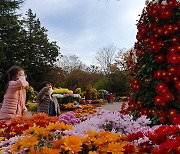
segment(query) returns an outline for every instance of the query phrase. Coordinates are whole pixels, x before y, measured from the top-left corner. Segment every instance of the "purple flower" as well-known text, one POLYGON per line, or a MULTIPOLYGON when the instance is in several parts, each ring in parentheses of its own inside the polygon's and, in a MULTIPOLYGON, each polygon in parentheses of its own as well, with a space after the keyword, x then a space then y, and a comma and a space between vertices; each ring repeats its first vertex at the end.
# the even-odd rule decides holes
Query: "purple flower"
POLYGON ((72 124, 73 125, 77 124, 81 122, 80 119, 78 119, 73 111, 69 111, 71 112, 64 113, 59 116, 59 121, 61 122, 62 121, 67 124, 72 124))

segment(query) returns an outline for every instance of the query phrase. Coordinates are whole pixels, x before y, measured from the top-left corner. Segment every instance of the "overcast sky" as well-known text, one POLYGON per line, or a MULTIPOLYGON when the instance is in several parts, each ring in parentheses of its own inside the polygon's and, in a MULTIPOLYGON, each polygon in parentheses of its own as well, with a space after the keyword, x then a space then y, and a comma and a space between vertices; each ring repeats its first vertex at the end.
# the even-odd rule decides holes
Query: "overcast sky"
POLYGON ((131 48, 134 44, 137 31, 136 24, 139 18, 138 14, 141 14, 142 10, 145 5, 145 0, 26 0, 24 4, 21 8, 21 12, 24 14, 30 7, 34 13, 36 13, 41 22, 42 26, 48 29, 48 36, 51 41, 56 41, 60 47, 60 51, 62 55, 66 55, 75 54, 84 63, 88 65, 93 64, 93 59, 97 51, 103 47, 109 44, 113 44, 119 48, 131 48))

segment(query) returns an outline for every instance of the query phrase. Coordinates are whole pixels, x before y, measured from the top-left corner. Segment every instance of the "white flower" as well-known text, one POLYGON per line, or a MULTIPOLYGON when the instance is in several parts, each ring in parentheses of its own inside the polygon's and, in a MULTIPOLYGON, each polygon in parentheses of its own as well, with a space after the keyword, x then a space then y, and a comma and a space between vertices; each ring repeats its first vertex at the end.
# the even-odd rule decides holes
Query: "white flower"
POLYGON ((78 94, 73 94, 73 97, 81 98, 82 97, 78 94))
POLYGON ((159 0, 153 0, 152 3, 155 4, 155 3, 159 3, 159 0))
POLYGON ((148 124, 151 124, 151 122, 149 118, 146 117, 148 116, 143 115, 137 119, 136 122, 137 122, 141 125, 144 126, 148 124))
POLYGON ((145 136, 146 137, 140 138, 138 139, 137 143, 140 144, 145 143, 143 142, 148 142, 149 140, 149 138, 145 136))
POLYGON ((167 1, 165 0, 161 2, 163 5, 167 5, 167 1))

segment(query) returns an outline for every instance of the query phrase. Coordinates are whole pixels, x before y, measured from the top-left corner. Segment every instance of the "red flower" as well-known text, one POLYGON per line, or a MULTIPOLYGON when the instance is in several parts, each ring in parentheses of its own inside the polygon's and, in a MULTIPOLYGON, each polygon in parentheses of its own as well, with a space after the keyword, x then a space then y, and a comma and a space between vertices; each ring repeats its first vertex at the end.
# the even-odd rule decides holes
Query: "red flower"
POLYGON ((159 106, 164 107, 166 104, 163 98, 164 97, 158 96, 157 95, 154 99, 155 104, 157 104, 159 106))
POLYGON ((159 79, 164 79, 166 76, 166 71, 162 70, 159 70, 154 73, 154 78, 159 79))
POLYGON ((159 128, 154 131, 154 133, 149 133, 147 134, 149 138, 152 142, 156 144, 160 144, 160 143, 165 141, 166 139, 166 131, 165 131, 167 127, 165 126, 160 126, 159 128))
POLYGON ((177 73, 177 68, 175 66, 171 66, 167 68, 169 69, 167 71, 169 76, 173 75, 177 73))
POLYGON ((156 90, 159 95, 163 95, 169 92, 169 90, 167 86, 162 82, 156 85, 156 90))
POLYGON ((165 58, 166 57, 162 54, 157 55, 155 56, 155 60, 157 63, 161 63, 164 62, 165 58))
POLYGON ((133 153, 134 149, 134 146, 130 145, 125 145, 123 148, 125 153, 133 153))
POLYGON ((143 108, 139 110, 139 116, 144 115, 148 115, 149 113, 147 108, 143 108))
POLYGON ((170 117, 174 117, 175 116, 177 112, 176 109, 170 109, 169 111, 169 115, 170 117))
POLYGON ((160 153, 167 153, 168 150, 168 153, 174 153, 174 151, 179 144, 174 140, 167 139, 165 142, 160 145, 159 150, 160 153))
POLYGON ((172 13, 173 12, 169 9, 164 9, 160 14, 160 18, 165 19, 169 19, 171 17, 172 13))
POLYGON ((169 76, 166 76, 164 80, 164 82, 168 83, 169 81, 170 83, 171 79, 169 76))
POLYGON ((171 46, 171 48, 170 46, 168 50, 170 54, 173 53, 179 52, 178 51, 178 46, 171 46))
POLYGON ((168 36, 173 33, 179 30, 178 29, 177 27, 173 25, 167 24, 168 25, 164 25, 164 35, 167 36, 168 36))
POLYGON ((168 0, 168 6, 172 6, 170 7, 175 8, 179 6, 180 4, 179 5, 178 1, 174 0, 168 0))
POLYGON ((158 112, 158 116, 159 118, 161 123, 165 123, 167 119, 166 112, 165 112, 161 110, 161 111, 158 112))
POLYGON ((167 102, 175 100, 174 99, 174 97, 172 93, 169 92, 167 93, 163 96, 163 99, 167 102))
POLYGON ((147 28, 148 31, 152 30, 154 26, 153 23, 149 23, 148 27, 147 28))
POLYGON ((132 141, 137 140, 142 137, 144 136, 142 132, 139 131, 139 132, 134 133, 127 135, 126 140, 131 142, 132 141))
POLYGON ((178 114, 173 115, 175 116, 170 117, 170 121, 174 124, 180 124, 180 115, 178 114))
POLYGON ((180 80, 176 80, 178 81, 175 81, 175 86, 178 90, 180 93, 180 80))
POLYGON ((137 104, 140 109, 142 106, 142 101, 140 100, 138 100, 137 104))
POLYGON ((176 36, 172 37, 171 40, 172 44, 178 44, 179 40, 180 39, 176 36))
POLYGON ((136 109, 136 105, 135 104, 131 104, 131 106, 130 106, 132 110, 136 109))
POLYGON ((180 60, 180 55, 175 53, 173 54, 169 54, 167 57, 167 62, 173 64, 179 64, 180 60))
POLYGON ((150 15, 154 17, 158 15, 157 5, 153 5, 152 7, 147 7, 147 11, 150 15))
POLYGON ((173 78, 174 81, 177 81, 178 79, 177 75, 176 77, 175 75, 173 78))
POLYGON ((163 27, 156 27, 153 29, 155 38, 157 38, 161 36, 162 36, 164 31, 163 32, 163 27))

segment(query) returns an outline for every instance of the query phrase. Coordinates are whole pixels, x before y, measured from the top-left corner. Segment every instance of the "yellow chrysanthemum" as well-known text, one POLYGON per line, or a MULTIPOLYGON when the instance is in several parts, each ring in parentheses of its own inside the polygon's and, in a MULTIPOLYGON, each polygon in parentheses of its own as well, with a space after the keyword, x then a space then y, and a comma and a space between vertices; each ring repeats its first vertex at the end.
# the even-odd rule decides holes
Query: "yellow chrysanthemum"
POLYGON ((16 133, 12 131, 13 132, 8 133, 12 136, 16 135, 16 133))
POLYGON ((0 154, 2 154, 3 148, 0 148, 0 154))
POLYGON ((3 129, 0 129, 0 135, 2 135, 4 131, 3 129))
POLYGON ((44 128, 42 127, 36 127, 34 131, 34 135, 38 137, 42 135, 43 137, 44 132, 44 128))
POLYGON ((82 146, 82 142, 79 136, 66 136, 68 137, 64 138, 64 142, 62 147, 66 150, 64 151, 69 151, 69 153, 73 153, 71 154, 78 153, 80 150, 81 152, 82 147, 80 146, 82 146))
POLYGON ((0 142, 4 140, 5 137, 0 137, 0 142))
POLYGON ((35 125, 37 124, 34 124, 33 127, 28 127, 30 128, 26 130, 22 133, 25 135, 32 134, 34 134, 35 130, 40 127, 35 125))
POLYGON ((123 153, 124 149, 123 147, 127 144, 122 142, 118 142, 114 143, 112 142, 110 143, 109 143, 107 148, 107 152, 111 152, 113 154, 123 154, 124 152, 123 153))
POLYGON ((56 124, 52 123, 48 123, 50 124, 46 127, 46 130, 51 131, 56 130, 55 127, 56 129, 56 124))
POLYGON ((71 130, 73 128, 72 125, 65 124, 64 122, 57 122, 55 125, 55 129, 57 130, 61 130, 59 131, 64 130, 71 130))

